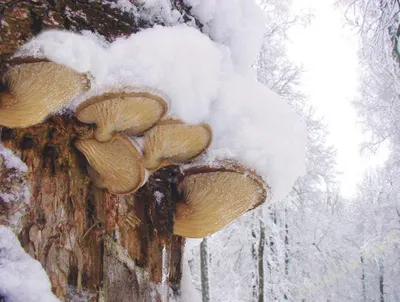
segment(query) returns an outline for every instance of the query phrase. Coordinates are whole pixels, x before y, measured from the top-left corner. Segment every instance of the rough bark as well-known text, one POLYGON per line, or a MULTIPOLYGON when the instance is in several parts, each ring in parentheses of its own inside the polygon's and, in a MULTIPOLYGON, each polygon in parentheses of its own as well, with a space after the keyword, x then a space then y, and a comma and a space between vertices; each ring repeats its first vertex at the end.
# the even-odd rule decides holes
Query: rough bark
MULTIPOLYGON (((3 128, 1 138, 5 146, 13 150, 29 167, 28 181, 31 193, 29 208, 22 220, 22 230, 19 235, 21 243, 27 252, 42 263, 50 278, 53 291, 61 300, 72 301, 80 297, 85 301, 143 301, 158 300, 154 284, 161 282, 161 247, 166 244, 170 253, 169 285, 178 293, 181 274, 181 255, 184 239, 172 235, 172 215, 177 197, 175 180, 180 171, 175 167, 166 168, 149 179, 146 185, 135 194, 120 196, 110 194, 93 186, 87 174, 85 158, 74 148, 73 143, 77 137, 89 137, 93 129, 80 123, 71 115, 66 114, 62 116, 53 116, 44 123, 24 129, 13 129, 3 128), (153 190, 161 190, 167 198, 162 206, 154 204, 153 190), (157 176, 162 181, 154 183, 157 176)), ((66 29, 72 31, 90 30, 102 34, 109 42, 119 36, 130 35, 142 28, 151 27, 156 23, 163 24, 162 20, 148 20, 140 15, 121 11, 112 5, 114 1, 64 0, 28 1, 2 0, 0 4, 0 76, 7 67, 6 58, 25 42, 43 30, 51 28, 66 29)), ((171 0, 172 7, 182 13, 182 22, 193 19, 183 1, 171 0)), ((0 208, 2 216, 7 217, 8 208, 0 208)))

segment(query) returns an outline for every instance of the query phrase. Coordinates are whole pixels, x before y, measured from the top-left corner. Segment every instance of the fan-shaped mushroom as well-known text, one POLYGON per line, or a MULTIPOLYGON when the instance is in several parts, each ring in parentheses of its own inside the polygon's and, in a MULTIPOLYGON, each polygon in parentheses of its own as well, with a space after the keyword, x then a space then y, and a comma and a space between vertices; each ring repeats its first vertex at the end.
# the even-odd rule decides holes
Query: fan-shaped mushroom
POLYGON ((232 222, 247 211, 252 209, 265 201, 266 197, 266 191, 262 181, 250 173, 225 170, 200 170, 186 176, 179 186, 181 192, 183 197, 183 202, 177 204, 174 226, 174 234, 186 237, 195 238, 205 237, 218 231, 232 222))
POLYGON ((128 93, 121 92, 117 93, 108 93, 98 96, 93 97, 82 103, 77 109, 76 114, 78 119, 84 123, 96 123, 96 129, 94 134, 96 139, 100 141, 106 141, 110 140, 115 132, 124 131, 128 134, 133 135, 139 134, 149 129, 163 117, 167 110, 167 104, 161 97, 145 92, 135 93, 137 92, 128 93))
POLYGON ((140 154, 129 139, 118 133, 110 142, 99 142, 94 139, 79 139, 75 144, 78 149, 84 154, 92 169, 90 175, 93 179, 95 186, 104 187, 111 193, 116 194, 127 194, 136 191, 143 183, 145 176, 145 170, 142 165, 141 161, 140 154))
POLYGON ((143 163, 146 168, 150 170, 155 170, 161 167, 175 163, 180 163, 185 162, 196 157, 205 151, 208 147, 210 145, 212 136, 210 127, 204 124, 200 125, 191 125, 185 124, 179 121, 166 121, 157 125, 151 129, 145 134, 143 142, 143 163))
POLYGON ((20 127, 27 127, 41 122, 52 112, 58 110, 70 100, 70 99, 89 88, 89 82, 85 74, 80 74, 68 67, 51 62, 46 62, 42 62, 26 63, 12 66, 3 76, 2 80, 0 96, 0 125, 17 128, 20 127))

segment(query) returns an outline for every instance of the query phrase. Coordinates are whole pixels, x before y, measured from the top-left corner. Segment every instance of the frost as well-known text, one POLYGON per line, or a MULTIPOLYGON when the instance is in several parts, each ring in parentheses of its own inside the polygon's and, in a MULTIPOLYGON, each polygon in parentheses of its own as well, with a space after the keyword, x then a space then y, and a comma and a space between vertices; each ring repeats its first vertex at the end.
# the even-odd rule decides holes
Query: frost
POLYGON ((45 272, 40 263, 32 258, 24 251, 14 233, 8 227, 0 226, 0 300, 10 302, 18 302, 22 301, 27 302, 31 302, 41 301, 46 302, 59 301, 51 291, 51 284, 45 272))

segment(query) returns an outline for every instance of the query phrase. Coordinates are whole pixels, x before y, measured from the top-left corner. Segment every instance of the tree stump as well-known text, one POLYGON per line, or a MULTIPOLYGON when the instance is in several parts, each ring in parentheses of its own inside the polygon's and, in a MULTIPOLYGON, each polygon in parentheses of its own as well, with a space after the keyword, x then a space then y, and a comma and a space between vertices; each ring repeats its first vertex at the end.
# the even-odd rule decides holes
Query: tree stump
MULTIPOLYGON (((92 128, 77 121, 71 113, 52 117, 43 123, 24 129, 3 128, 1 138, 5 146, 15 152, 28 167, 28 182, 31 194, 30 203, 21 223, 22 230, 19 235, 22 246, 33 257, 39 260, 49 275, 53 292, 63 301, 99 301, 156 301, 160 299, 156 284, 161 282, 162 276, 161 254, 164 244, 171 258, 169 265, 169 285, 175 293, 179 292, 183 238, 172 235, 172 223, 175 204, 178 199, 175 182, 180 172, 178 167, 174 166, 162 169, 150 177, 146 185, 134 194, 117 196, 95 187, 90 180, 86 168, 86 159, 74 146, 73 142, 79 137, 89 137, 92 133, 92 128), (162 205, 154 203, 154 190, 163 192, 165 199, 162 205)), ((4 0, 0 4, 0 76, 7 68, 6 59, 19 47, 32 37, 45 29, 56 28, 72 31, 90 30, 103 36, 109 41, 113 41, 116 37, 129 35, 143 28, 150 27, 157 23, 163 25, 163 20, 152 20, 115 8, 115 1, 76 1, 68 0, 26 1, 4 0)), ((171 6, 182 14, 182 22, 194 20, 182 0, 171 0, 171 6)), ((0 207, 1 214, 6 216, 9 209, 0 207)), ((142 8, 138 6, 139 13, 142 8)))

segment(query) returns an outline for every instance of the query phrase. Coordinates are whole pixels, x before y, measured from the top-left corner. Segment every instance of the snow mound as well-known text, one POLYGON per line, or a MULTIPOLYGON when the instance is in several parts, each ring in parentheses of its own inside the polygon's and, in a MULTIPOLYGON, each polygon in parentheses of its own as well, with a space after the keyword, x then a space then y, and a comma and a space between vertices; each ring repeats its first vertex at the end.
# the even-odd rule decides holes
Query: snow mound
MULTIPOLYGON (((271 201, 279 200, 289 192, 294 182, 304 171, 305 146, 305 128, 299 117, 284 100, 261 84, 249 73, 240 72, 239 66, 243 64, 250 68, 250 52, 243 51, 242 56, 229 51, 222 44, 214 42, 199 31, 184 24, 173 27, 156 27, 144 30, 127 38, 121 38, 110 44, 106 44, 95 35, 82 35, 59 31, 52 31, 43 33, 22 48, 20 53, 46 57, 58 63, 66 65, 81 72, 88 72, 93 75, 93 89, 86 94, 73 100, 71 107, 75 107, 88 96, 107 90, 128 89, 132 87, 149 87, 161 91, 168 96, 169 109, 168 116, 180 119, 188 123, 209 123, 213 131, 213 140, 210 148, 200 161, 207 164, 226 159, 236 161, 255 171, 264 178, 271 190, 269 196, 271 201), (234 57, 239 55, 242 61, 234 57)), ((237 0, 240 5, 244 5, 243 1, 237 0)), ((241 16, 247 20, 248 15, 241 16)))
POLYGON ((250 70, 250 66, 254 63, 258 55, 262 43, 265 30, 265 20, 264 13, 254 1, 244 0, 183 0, 187 5, 192 7, 191 12, 205 27, 201 30, 205 33, 214 41, 226 46, 230 49, 232 60, 238 72, 242 72, 246 73, 250 70))
POLYGON ((0 225, 0 300, 10 302, 38 302, 36 301, 48 302, 59 301, 51 291, 51 285, 47 275, 40 263, 32 258, 24 251, 14 233, 9 228, 0 225))

